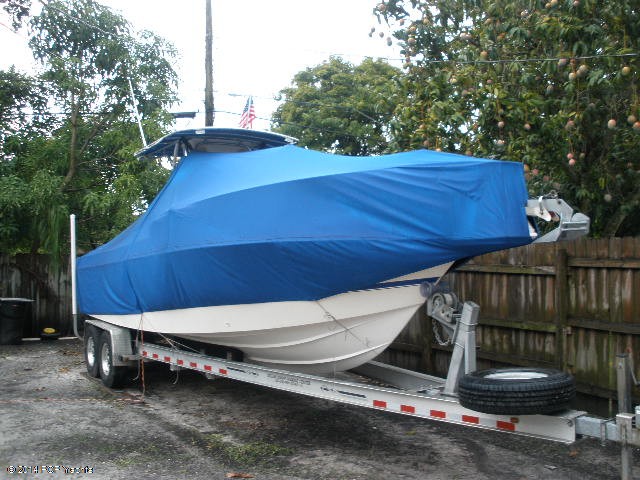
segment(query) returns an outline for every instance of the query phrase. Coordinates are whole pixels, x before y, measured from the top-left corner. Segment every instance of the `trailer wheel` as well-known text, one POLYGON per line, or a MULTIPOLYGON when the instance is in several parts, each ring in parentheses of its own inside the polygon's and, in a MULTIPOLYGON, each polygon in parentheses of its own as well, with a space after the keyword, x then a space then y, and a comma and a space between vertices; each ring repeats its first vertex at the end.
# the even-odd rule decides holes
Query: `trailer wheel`
POLYGON ((125 383, 127 372, 127 367, 114 365, 113 352, 110 338, 110 334, 104 330, 100 336, 99 345, 99 371, 102 382, 107 388, 117 388, 121 386, 125 383))
POLYGON ((98 345, 99 343, 100 333, 94 326, 89 325, 85 328, 84 343, 84 350, 85 362, 88 374, 92 377, 96 378, 100 375, 99 370, 99 363, 100 361, 98 345))
POLYGON ((575 395, 575 383, 573 377, 569 374, 553 369, 519 368, 509 368, 507 369, 491 369, 479 371, 464 375, 459 382, 458 391, 460 404, 465 407, 482 413, 519 415, 534 414, 545 414, 566 409, 575 395))

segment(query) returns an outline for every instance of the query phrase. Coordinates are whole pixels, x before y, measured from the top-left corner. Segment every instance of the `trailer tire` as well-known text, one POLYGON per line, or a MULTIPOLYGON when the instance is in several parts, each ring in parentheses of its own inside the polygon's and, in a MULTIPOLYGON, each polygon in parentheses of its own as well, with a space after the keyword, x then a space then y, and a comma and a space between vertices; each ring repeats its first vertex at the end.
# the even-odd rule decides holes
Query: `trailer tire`
POLYGON ((109 332, 103 331, 100 337, 99 344, 99 367, 100 377, 104 385, 109 388, 118 388, 124 385, 128 371, 127 367, 114 365, 113 351, 109 332))
POLYGON ((100 360, 99 347, 100 331, 91 325, 87 325, 85 329, 84 338, 84 354, 87 373, 92 377, 96 378, 100 376, 99 367, 100 360))
POLYGON ((526 415, 531 414, 545 414, 567 409, 571 401, 575 396, 575 380, 570 374, 553 369, 519 368, 509 368, 507 369, 491 369, 473 372, 462 376, 459 382, 458 389, 460 404, 465 407, 475 411, 492 414, 526 415))

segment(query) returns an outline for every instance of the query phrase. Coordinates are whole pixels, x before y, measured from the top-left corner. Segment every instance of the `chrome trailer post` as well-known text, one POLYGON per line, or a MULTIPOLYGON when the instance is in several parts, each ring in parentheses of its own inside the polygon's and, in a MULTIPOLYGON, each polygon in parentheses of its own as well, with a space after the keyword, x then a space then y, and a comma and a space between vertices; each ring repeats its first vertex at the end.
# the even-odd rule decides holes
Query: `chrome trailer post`
POLYGON ((72 314, 74 334, 77 338, 82 338, 78 332, 78 327, 77 323, 78 319, 77 304, 77 295, 76 272, 76 260, 77 250, 76 243, 77 245, 76 234, 76 218, 75 214, 70 214, 70 261, 71 265, 72 305, 72 314))
POLYGON ((470 373, 476 370, 476 328, 478 321, 480 307, 473 302, 468 301, 464 303, 461 314, 458 319, 458 326, 453 338, 454 347, 443 392, 446 395, 455 395, 457 391, 459 379, 464 374, 470 373))
POLYGON ((450 293, 435 292, 427 298, 427 315, 440 324, 449 337, 449 341, 444 343, 453 345, 453 349, 446 380, 443 389, 443 394, 456 397, 459 380, 463 374, 471 373, 476 370, 476 329, 480 308, 476 303, 469 301, 464 303, 461 312, 459 308, 459 304, 456 296, 450 293))

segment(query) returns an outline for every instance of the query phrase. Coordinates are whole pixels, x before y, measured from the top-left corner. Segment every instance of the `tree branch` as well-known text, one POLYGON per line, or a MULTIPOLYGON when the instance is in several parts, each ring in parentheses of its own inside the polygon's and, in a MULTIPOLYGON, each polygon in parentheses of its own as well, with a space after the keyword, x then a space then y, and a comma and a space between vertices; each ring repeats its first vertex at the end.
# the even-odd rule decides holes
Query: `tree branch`
POLYGON ((75 101, 75 93, 71 92, 71 116, 70 120, 71 132, 71 138, 69 144, 69 167, 60 189, 62 192, 69 185, 76 173, 77 161, 77 153, 76 149, 78 133, 78 127, 77 123, 80 106, 75 101))
MULTIPOLYGON (((615 236, 623 222, 625 221, 629 214, 630 213, 624 211, 621 205, 612 216, 610 216, 604 227, 603 232, 603 236, 607 237, 610 236, 615 236)), ((638 205, 640 202, 640 188, 636 188, 635 192, 627 199, 623 202, 628 205, 638 205)))

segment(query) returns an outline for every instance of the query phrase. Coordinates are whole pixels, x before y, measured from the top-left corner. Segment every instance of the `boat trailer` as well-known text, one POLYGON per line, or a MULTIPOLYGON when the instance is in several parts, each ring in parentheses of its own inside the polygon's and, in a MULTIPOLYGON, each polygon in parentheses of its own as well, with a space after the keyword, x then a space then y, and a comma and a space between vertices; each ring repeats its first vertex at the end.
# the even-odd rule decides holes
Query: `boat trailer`
POLYGON ((428 315, 446 330, 453 348, 448 374, 445 379, 372 361, 350 372, 340 372, 330 376, 318 376, 274 369, 225 358, 221 358, 181 348, 169 339, 163 344, 135 339, 131 330, 90 318, 85 323, 85 358, 90 376, 99 377, 109 387, 116 387, 130 368, 145 361, 155 361, 167 364, 171 370, 189 369, 203 373, 209 379, 226 378, 303 395, 384 411, 466 426, 532 437, 570 444, 582 436, 597 438, 603 443, 611 441, 620 443, 622 452, 621 479, 628 480, 632 478, 632 447, 640 447, 640 406, 632 410, 631 393, 633 375, 628 354, 622 354, 617 357, 619 412, 613 420, 591 417, 584 411, 565 410, 550 414, 528 414, 524 415, 483 413, 464 407, 459 400, 458 387, 461 377, 476 370, 475 330, 478 322, 479 306, 472 302, 465 302, 461 308, 454 295, 437 292, 430 295, 427 305, 428 315))

